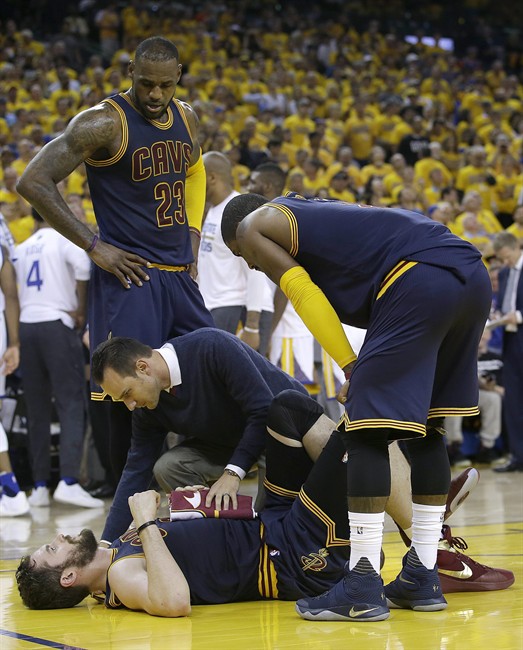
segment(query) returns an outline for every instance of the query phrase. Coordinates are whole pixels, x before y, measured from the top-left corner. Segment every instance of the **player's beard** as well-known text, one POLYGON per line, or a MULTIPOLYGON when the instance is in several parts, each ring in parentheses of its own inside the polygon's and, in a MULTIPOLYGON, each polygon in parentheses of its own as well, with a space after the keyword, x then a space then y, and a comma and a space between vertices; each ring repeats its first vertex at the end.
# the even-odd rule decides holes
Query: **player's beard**
POLYGON ((138 110, 146 119, 158 121, 166 114, 170 101, 164 106, 163 106, 162 110, 156 113, 151 113, 147 107, 147 103, 142 101, 138 98, 136 93, 131 91, 131 98, 135 106, 138 110))
POLYGON ((74 544, 75 548, 70 563, 76 566, 81 567, 87 566, 94 558, 96 554, 98 546, 97 541, 92 531, 88 529, 83 529, 77 539, 66 536, 67 540, 74 544))

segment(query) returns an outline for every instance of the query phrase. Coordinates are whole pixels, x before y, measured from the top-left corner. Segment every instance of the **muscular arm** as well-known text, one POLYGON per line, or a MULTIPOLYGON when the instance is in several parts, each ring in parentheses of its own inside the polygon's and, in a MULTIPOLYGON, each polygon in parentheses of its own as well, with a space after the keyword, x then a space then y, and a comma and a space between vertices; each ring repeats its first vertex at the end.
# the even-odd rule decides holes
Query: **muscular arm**
MULTIPOLYGON (((87 250, 93 242, 93 232, 83 223, 76 218, 58 191, 57 184, 65 178, 84 161, 98 153, 107 157, 111 155, 121 139, 121 128, 113 109, 105 105, 100 105, 80 113, 70 123, 64 133, 47 144, 28 165, 17 185, 18 192, 31 203, 52 227, 82 249, 87 250)), ((139 286, 148 278, 146 273, 139 267, 147 264, 146 260, 99 240, 95 247, 90 253, 90 257, 98 266, 116 275, 124 287, 128 288, 127 277, 139 286)))
MULTIPOLYGON (((176 617, 189 615, 191 611, 189 586, 183 573, 167 547, 157 525, 151 525, 140 531, 140 537, 145 559, 131 557, 117 563, 110 568, 109 577, 111 588, 125 606, 134 610, 142 610, 152 615, 168 617, 176 617)), ((140 494, 136 494, 129 498, 129 504, 137 529, 141 524, 156 519, 156 511, 159 504, 159 494, 151 490, 140 494)))
POLYGON ((68 239, 84 250, 88 248, 93 238, 93 232, 75 217, 58 191, 57 184, 65 178, 83 162, 100 150, 109 150, 118 134, 118 127, 113 110, 102 105, 83 112, 71 121, 64 133, 47 144, 28 165, 17 185, 18 192, 31 203, 49 224, 68 239))
POLYGON ((241 221, 237 231, 237 243, 240 253, 251 267, 261 270, 278 285, 289 299, 305 324, 320 344, 336 361, 344 370, 348 370, 357 358, 349 343, 336 312, 321 289, 313 283, 308 274, 287 251, 290 249, 290 229, 286 218, 278 209, 263 206, 241 221))

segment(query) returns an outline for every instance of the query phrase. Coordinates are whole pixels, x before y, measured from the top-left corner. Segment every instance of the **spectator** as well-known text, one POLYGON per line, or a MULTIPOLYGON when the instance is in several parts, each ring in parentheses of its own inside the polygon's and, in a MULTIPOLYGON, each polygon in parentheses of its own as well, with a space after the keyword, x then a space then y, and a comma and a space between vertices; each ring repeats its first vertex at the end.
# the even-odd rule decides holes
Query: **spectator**
POLYGON ((53 397, 60 424, 60 480, 53 496, 55 501, 81 507, 94 508, 103 506, 103 501, 90 496, 78 482, 86 419, 84 362, 79 332, 85 324, 87 289, 91 264, 87 255, 46 224, 38 213, 33 209, 36 231, 27 241, 17 247, 15 264, 20 290, 20 331, 21 365, 28 426, 30 458, 34 487, 28 501, 32 507, 50 506, 49 484, 51 469, 51 414, 53 397))

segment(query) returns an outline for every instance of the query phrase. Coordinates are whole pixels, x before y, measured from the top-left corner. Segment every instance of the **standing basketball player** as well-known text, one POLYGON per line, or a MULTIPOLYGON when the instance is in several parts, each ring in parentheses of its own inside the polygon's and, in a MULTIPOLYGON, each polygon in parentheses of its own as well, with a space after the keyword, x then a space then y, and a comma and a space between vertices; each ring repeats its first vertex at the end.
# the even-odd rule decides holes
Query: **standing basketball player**
MULTIPOLYGON (((133 84, 129 90, 106 99, 96 106, 80 113, 71 121, 64 133, 46 145, 25 170, 17 189, 55 229, 87 252, 95 265, 91 279, 88 317, 91 349, 110 336, 122 335, 134 337, 152 346, 158 346, 167 339, 213 323, 194 280, 205 194, 205 174, 198 137, 198 119, 190 106, 175 99, 174 95, 181 73, 178 50, 172 42, 160 37, 152 37, 139 44, 128 71, 133 84), (76 219, 58 191, 57 184, 82 163, 86 163, 89 186, 100 235, 94 235, 85 224, 76 219)), ((128 412, 120 405, 111 405, 111 455, 116 477, 121 474, 129 446, 131 426, 128 412)), ((92 399, 104 399, 100 387, 92 386, 92 399)))
POLYGON ((252 267, 260 269, 282 288, 314 336, 345 372, 346 411, 340 427, 348 453, 348 485, 351 555, 345 578, 326 594, 298 602, 299 611, 307 617, 325 621, 340 616, 348 620, 369 621, 386 619, 389 606, 432 612, 446 607, 437 571, 436 559, 451 471, 440 424, 442 416, 478 413, 477 347, 489 312, 491 297, 490 279, 477 249, 424 216, 406 210, 377 208, 329 200, 310 200, 294 194, 267 203, 262 195, 248 194, 233 198, 223 210, 222 232, 225 243, 252 267), (404 559, 403 572, 383 590, 379 566, 385 508, 390 491, 389 440, 405 439, 410 458, 413 502, 412 545, 404 559), (340 322, 368 329, 357 361, 340 322))

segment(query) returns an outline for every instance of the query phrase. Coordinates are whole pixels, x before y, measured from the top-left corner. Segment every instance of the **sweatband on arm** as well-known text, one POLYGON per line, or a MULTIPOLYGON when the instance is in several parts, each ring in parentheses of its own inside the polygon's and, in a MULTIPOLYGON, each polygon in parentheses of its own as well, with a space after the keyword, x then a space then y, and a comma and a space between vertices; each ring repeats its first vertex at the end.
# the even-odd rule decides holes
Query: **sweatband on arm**
POLYGON ((307 327, 327 353, 343 368, 357 358, 347 338, 337 314, 325 295, 317 285, 313 283, 309 275, 303 267, 299 266, 290 269, 283 274, 280 280, 280 287, 288 298, 307 327))
POLYGON ((201 230, 206 194, 206 174, 201 151, 198 161, 188 169, 186 178, 185 189, 185 207, 189 228, 194 229, 199 233, 201 230))

